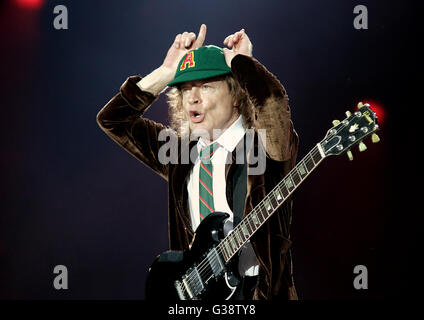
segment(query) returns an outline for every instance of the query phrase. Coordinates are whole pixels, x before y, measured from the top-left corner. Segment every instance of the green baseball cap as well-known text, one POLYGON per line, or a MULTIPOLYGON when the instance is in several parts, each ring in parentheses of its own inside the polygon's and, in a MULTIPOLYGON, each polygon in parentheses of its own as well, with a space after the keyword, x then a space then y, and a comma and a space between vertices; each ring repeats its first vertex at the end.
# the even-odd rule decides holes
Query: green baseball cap
POLYGON ((203 46, 197 49, 188 51, 180 61, 173 80, 167 86, 174 86, 181 83, 189 81, 201 80, 231 73, 231 70, 226 63, 224 54, 222 49, 213 45, 206 46, 203 46))

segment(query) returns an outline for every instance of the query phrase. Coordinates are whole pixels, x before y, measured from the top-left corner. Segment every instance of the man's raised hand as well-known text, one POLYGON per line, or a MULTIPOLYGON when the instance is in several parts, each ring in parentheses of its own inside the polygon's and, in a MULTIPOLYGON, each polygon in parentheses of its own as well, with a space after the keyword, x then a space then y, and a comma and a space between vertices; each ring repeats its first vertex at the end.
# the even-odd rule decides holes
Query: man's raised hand
POLYGON ((190 50, 196 49, 202 46, 204 42, 206 35, 207 28, 205 24, 202 23, 197 38, 195 33, 191 32, 185 32, 176 36, 174 41, 168 51, 165 59, 162 65, 167 68, 171 69, 175 72, 178 66, 178 64, 182 57, 190 50))
POLYGON ((231 50, 227 48, 223 48, 224 55, 228 66, 231 67, 231 61, 235 55, 240 54, 252 57, 252 51, 253 47, 251 42, 244 29, 242 29, 237 32, 226 37, 223 42, 227 47, 231 48, 231 50))

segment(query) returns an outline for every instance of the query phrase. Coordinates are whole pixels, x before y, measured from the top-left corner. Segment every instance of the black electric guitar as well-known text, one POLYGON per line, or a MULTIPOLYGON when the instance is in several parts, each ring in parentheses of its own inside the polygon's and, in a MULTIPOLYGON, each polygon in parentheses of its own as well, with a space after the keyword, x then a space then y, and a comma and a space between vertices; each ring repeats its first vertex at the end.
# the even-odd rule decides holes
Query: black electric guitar
POLYGON ((157 257, 150 268, 146 284, 146 299, 169 300, 193 300, 206 299, 217 300, 230 299, 238 285, 238 279, 232 271, 236 254, 277 209, 287 200, 294 191, 321 162, 325 158, 330 155, 339 155, 346 151, 350 160, 352 160, 352 154, 349 149, 359 142, 359 150, 363 152, 366 148, 362 141, 367 135, 372 135, 372 142, 378 142, 379 138, 374 132, 378 129, 376 113, 370 109, 368 104, 359 103, 357 112, 353 114, 346 112, 347 117, 343 121, 333 120, 333 126, 328 132, 325 138, 314 147, 287 175, 225 238, 223 228, 225 220, 230 216, 226 213, 215 212, 207 216, 198 227, 190 251, 166 251, 157 257))

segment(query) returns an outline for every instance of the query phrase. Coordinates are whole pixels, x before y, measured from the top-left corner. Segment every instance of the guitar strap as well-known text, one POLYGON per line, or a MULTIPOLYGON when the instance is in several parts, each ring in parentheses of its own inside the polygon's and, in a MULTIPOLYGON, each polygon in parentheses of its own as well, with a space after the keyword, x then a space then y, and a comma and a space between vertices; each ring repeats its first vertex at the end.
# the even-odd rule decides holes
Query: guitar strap
POLYGON ((246 153, 247 153, 246 148, 246 134, 243 138, 244 143, 243 152, 243 164, 236 164, 236 170, 234 174, 232 183, 233 189, 232 198, 233 196, 233 228, 243 219, 246 194, 247 184, 246 179, 247 181, 247 163, 246 158, 247 160, 246 153))

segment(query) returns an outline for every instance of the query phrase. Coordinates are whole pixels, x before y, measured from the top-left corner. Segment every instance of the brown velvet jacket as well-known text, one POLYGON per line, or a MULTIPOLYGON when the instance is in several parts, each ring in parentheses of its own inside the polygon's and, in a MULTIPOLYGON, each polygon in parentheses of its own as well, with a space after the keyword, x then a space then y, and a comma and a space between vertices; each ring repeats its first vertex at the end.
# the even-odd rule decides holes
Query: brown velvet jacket
MULTIPOLYGON (((161 164, 158 159, 158 150, 166 141, 158 141, 158 134, 165 126, 143 117, 144 113, 157 98, 148 92, 142 91, 136 84, 142 77, 132 76, 125 81, 120 90, 100 111, 97 116, 97 122, 103 131, 127 151, 168 181, 169 190, 169 241, 171 250, 188 250, 194 234, 191 225, 186 180, 194 163, 184 164, 161 164)), ((231 67, 233 75, 249 95, 255 107, 255 129, 266 129, 266 169, 263 175, 248 175, 244 215, 248 214, 264 197, 295 165, 298 146, 298 138, 291 121, 287 93, 277 78, 255 59, 246 56, 238 55, 233 58, 231 67)), ((286 201, 257 232, 250 240, 260 265, 259 282, 254 294, 254 299, 298 299, 293 282, 290 233, 291 215, 291 201, 286 201)), ((226 164, 227 196, 228 204, 232 210, 232 179, 235 169, 235 153, 234 151, 232 164, 226 164)), ((191 142, 190 148, 196 143, 191 142)))

